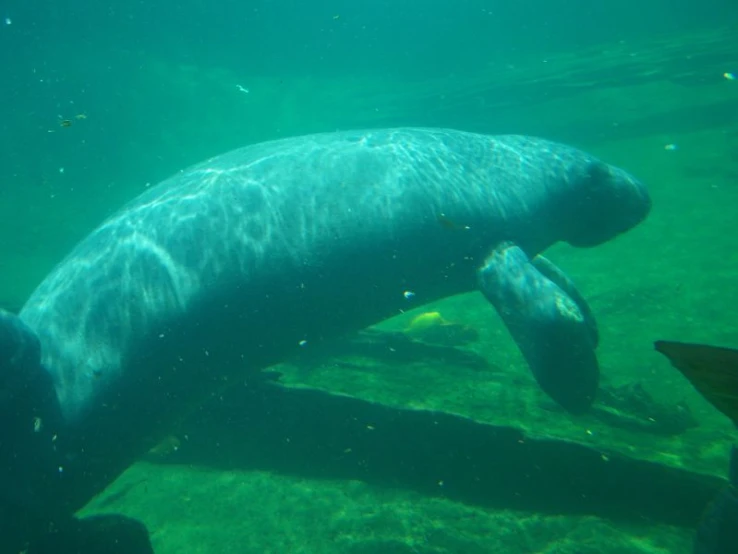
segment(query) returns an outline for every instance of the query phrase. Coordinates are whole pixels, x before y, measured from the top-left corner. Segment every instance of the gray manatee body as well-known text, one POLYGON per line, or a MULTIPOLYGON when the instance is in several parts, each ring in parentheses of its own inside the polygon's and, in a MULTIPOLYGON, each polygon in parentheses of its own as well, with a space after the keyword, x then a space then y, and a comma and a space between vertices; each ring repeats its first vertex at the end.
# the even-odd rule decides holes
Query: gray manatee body
MULTIPOLYGON (((100 487, 145 447, 144 438, 168 422, 186 404, 205 397, 254 370, 278 362, 311 345, 366 326, 426 302, 477 288, 496 306, 544 390, 568 410, 579 413, 590 406, 597 386, 596 325, 585 302, 562 273, 537 255, 558 241, 593 247, 637 225, 651 209, 644 186, 627 173, 569 146, 523 136, 487 136, 450 130, 405 128, 319 134, 252 145, 211 159, 175 175, 132 201, 88 236, 40 284, 18 316, 41 343, 41 365, 50 374, 58 404, 54 407, 56 448, 63 449, 68 473, 95 475, 100 487)), ((87 500, 81 497, 69 502, 73 507, 87 500)))

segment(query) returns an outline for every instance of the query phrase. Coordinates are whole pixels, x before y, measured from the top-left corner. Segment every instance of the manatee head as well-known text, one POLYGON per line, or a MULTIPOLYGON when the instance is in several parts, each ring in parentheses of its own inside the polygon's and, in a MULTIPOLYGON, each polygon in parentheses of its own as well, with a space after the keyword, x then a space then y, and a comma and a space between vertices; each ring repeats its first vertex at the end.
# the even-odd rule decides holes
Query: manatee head
POLYGON ((571 175, 571 194, 567 200, 566 220, 563 224, 564 228, 563 240, 576 247, 587 247, 599 245, 634 227, 646 218, 651 208, 651 199, 645 186, 637 179, 625 171, 597 160, 590 160, 571 175))

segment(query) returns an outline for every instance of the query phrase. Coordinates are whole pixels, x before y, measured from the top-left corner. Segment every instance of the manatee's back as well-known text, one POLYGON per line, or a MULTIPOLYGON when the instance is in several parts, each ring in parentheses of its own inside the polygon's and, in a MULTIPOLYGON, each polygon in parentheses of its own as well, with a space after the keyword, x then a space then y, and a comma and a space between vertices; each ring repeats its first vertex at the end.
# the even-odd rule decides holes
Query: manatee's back
POLYGON ((178 174, 136 198, 82 241, 36 290, 21 312, 21 317, 41 338, 44 365, 53 373, 65 415, 72 418, 96 392, 116 382, 126 355, 163 321, 178 318, 205 291, 248 283, 254 275, 273 277, 327 264, 329 257, 344 264, 361 253, 378 253, 385 247, 413 256, 425 243, 449 239, 436 218, 442 213, 454 220, 474 222, 477 233, 492 233, 486 222, 503 218, 510 212, 533 211, 546 192, 539 190, 554 169, 536 156, 550 156, 545 141, 513 137, 496 138, 444 130, 398 129, 298 137, 251 146, 216 157, 178 174))

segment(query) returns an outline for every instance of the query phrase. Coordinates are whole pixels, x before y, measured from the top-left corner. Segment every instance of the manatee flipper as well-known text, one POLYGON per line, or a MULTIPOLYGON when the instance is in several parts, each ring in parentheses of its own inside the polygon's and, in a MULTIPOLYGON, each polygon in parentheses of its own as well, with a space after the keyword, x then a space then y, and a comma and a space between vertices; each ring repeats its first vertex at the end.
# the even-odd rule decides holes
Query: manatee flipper
POLYGON ((566 289, 576 290, 568 277, 561 281, 559 269, 552 271, 550 262, 542 263, 546 272, 562 283, 563 288, 538 269, 521 248, 511 243, 502 243, 487 258, 477 274, 481 291, 497 310, 518 346, 542 389, 553 399, 571 413, 584 413, 593 402, 599 382, 599 367, 595 352, 597 340, 596 328, 589 309, 578 292, 573 299, 566 289), (583 307, 576 302, 577 297, 583 303, 583 307))
POLYGON ((574 301, 581 312, 591 337, 593 348, 596 349, 599 343, 599 335, 598 326, 590 307, 573 282, 565 273, 543 255, 538 255, 531 260, 534 267, 547 278, 558 286, 574 301))

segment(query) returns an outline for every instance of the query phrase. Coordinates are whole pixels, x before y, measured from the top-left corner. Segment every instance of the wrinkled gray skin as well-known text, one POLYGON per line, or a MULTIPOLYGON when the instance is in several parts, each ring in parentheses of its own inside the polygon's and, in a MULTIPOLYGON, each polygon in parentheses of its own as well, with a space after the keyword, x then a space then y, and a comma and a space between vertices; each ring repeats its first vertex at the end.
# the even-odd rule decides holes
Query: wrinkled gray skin
MULTIPOLYGON (((596 389, 596 328, 580 295, 572 293, 571 284, 528 261, 559 240, 578 246, 595 246, 637 225, 649 212, 650 200, 644 187, 630 175, 574 148, 530 137, 479 135, 450 130, 408 128, 321 134, 258 144, 219 156, 181 172, 135 199, 81 242, 36 289, 19 316, 41 341, 41 364, 51 375, 64 423, 56 440, 65 447, 65 459, 92 475, 97 459, 100 484, 141 451, 145 437, 190 406, 252 371, 280 361, 313 344, 364 327, 429 301, 480 288, 500 312, 545 390, 571 411, 582 411, 592 400, 592 381, 596 389), (572 341, 585 358, 558 353, 546 363, 547 338, 572 341), (570 393, 582 376, 589 384, 570 393), (521 304, 528 315, 512 317, 521 304)), ((560 343, 552 351, 568 350, 560 343)))

